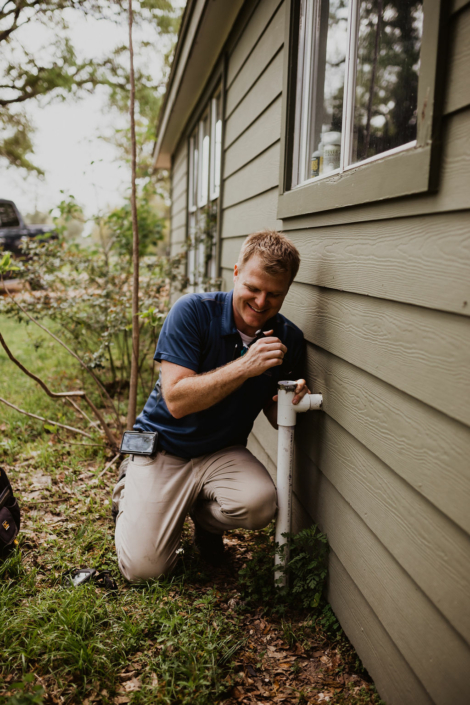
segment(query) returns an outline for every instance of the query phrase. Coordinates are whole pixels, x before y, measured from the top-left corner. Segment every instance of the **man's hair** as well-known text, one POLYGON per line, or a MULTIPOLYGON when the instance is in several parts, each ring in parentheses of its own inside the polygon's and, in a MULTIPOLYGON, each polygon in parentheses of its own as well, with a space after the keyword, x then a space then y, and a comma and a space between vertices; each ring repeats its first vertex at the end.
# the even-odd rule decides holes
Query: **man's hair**
POLYGON ((238 266, 240 270, 253 255, 258 255, 262 261, 263 270, 272 275, 287 272, 290 274, 290 282, 292 282, 298 271, 300 263, 300 258, 298 250, 288 238, 282 233, 272 230, 264 230, 253 233, 247 237, 242 246, 238 260, 238 266))

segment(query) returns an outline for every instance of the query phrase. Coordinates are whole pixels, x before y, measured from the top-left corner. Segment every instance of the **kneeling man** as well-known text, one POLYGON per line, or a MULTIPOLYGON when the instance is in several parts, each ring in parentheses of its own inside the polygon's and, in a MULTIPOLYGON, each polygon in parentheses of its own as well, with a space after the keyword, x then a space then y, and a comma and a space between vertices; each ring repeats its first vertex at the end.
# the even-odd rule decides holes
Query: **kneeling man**
POLYGON ((178 546, 185 517, 190 513, 195 525, 195 542, 204 558, 216 565, 223 557, 223 532, 234 528, 257 529, 265 527, 275 516, 277 504, 275 487, 266 469, 245 447, 255 419, 262 409, 275 428, 277 409, 277 381, 284 379, 297 379, 295 404, 308 392, 305 380, 301 379, 304 343, 302 332, 279 312, 299 266, 299 252, 286 237, 274 231, 263 231, 250 235, 244 242, 234 273, 234 289, 230 292, 195 293, 183 296, 173 306, 162 328, 155 356, 162 366, 159 379, 134 427, 138 431, 157 431, 160 437, 156 457, 132 456, 114 491, 113 506, 116 516, 116 545, 120 570, 128 580, 144 580, 170 573, 176 564, 178 546))

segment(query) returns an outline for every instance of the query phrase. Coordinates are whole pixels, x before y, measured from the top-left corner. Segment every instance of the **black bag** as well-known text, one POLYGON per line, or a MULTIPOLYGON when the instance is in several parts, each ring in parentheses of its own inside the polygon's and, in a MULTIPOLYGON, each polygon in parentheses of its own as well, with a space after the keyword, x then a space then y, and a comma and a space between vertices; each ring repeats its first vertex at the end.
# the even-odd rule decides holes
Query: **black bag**
POLYGON ((4 469, 0 467, 0 554, 5 553, 14 548, 17 544, 16 538, 20 529, 20 511, 18 503, 14 496, 12 488, 4 469))

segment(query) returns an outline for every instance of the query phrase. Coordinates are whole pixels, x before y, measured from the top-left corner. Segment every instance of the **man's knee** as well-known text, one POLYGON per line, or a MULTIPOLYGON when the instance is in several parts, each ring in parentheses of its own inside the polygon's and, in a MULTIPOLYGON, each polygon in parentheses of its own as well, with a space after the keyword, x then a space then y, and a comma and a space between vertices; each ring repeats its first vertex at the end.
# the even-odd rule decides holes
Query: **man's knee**
POLYGON ((252 529, 261 529, 267 526, 275 516, 277 508, 277 493, 274 484, 264 483, 262 487, 255 488, 257 491, 251 492, 248 501, 246 502, 247 516, 247 528, 252 529))
POLYGON ((163 578, 169 576, 174 568, 175 558, 169 556, 165 557, 161 556, 154 560, 150 560, 140 556, 119 556, 118 565, 123 576, 130 582, 144 582, 148 580, 153 580, 163 578))

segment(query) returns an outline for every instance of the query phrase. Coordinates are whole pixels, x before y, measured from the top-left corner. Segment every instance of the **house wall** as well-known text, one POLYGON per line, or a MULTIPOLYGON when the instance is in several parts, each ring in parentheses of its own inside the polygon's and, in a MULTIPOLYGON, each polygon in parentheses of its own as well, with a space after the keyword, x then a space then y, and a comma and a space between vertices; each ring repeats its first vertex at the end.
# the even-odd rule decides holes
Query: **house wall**
MULTIPOLYGON (((299 249, 303 262, 282 311, 303 330, 307 341, 307 376, 310 389, 324 393, 324 412, 300 416, 296 434, 295 529, 316 520, 328 536, 331 546, 328 599, 388 705, 462 705, 469 700, 470 645, 470 511, 470 367, 469 362, 470 336, 470 82, 467 77, 470 58, 470 4, 464 0, 454 0, 451 14, 439 187, 438 192, 277 221, 285 24, 285 4, 276 0, 260 0, 228 56, 227 67, 221 226, 221 272, 226 290, 231 288, 231 272, 245 235, 265 227, 285 230, 299 249)), ((185 145, 174 156, 172 247, 177 248, 185 235, 185 145)), ((249 446, 275 477, 277 434, 261 416, 256 422, 249 446)))

